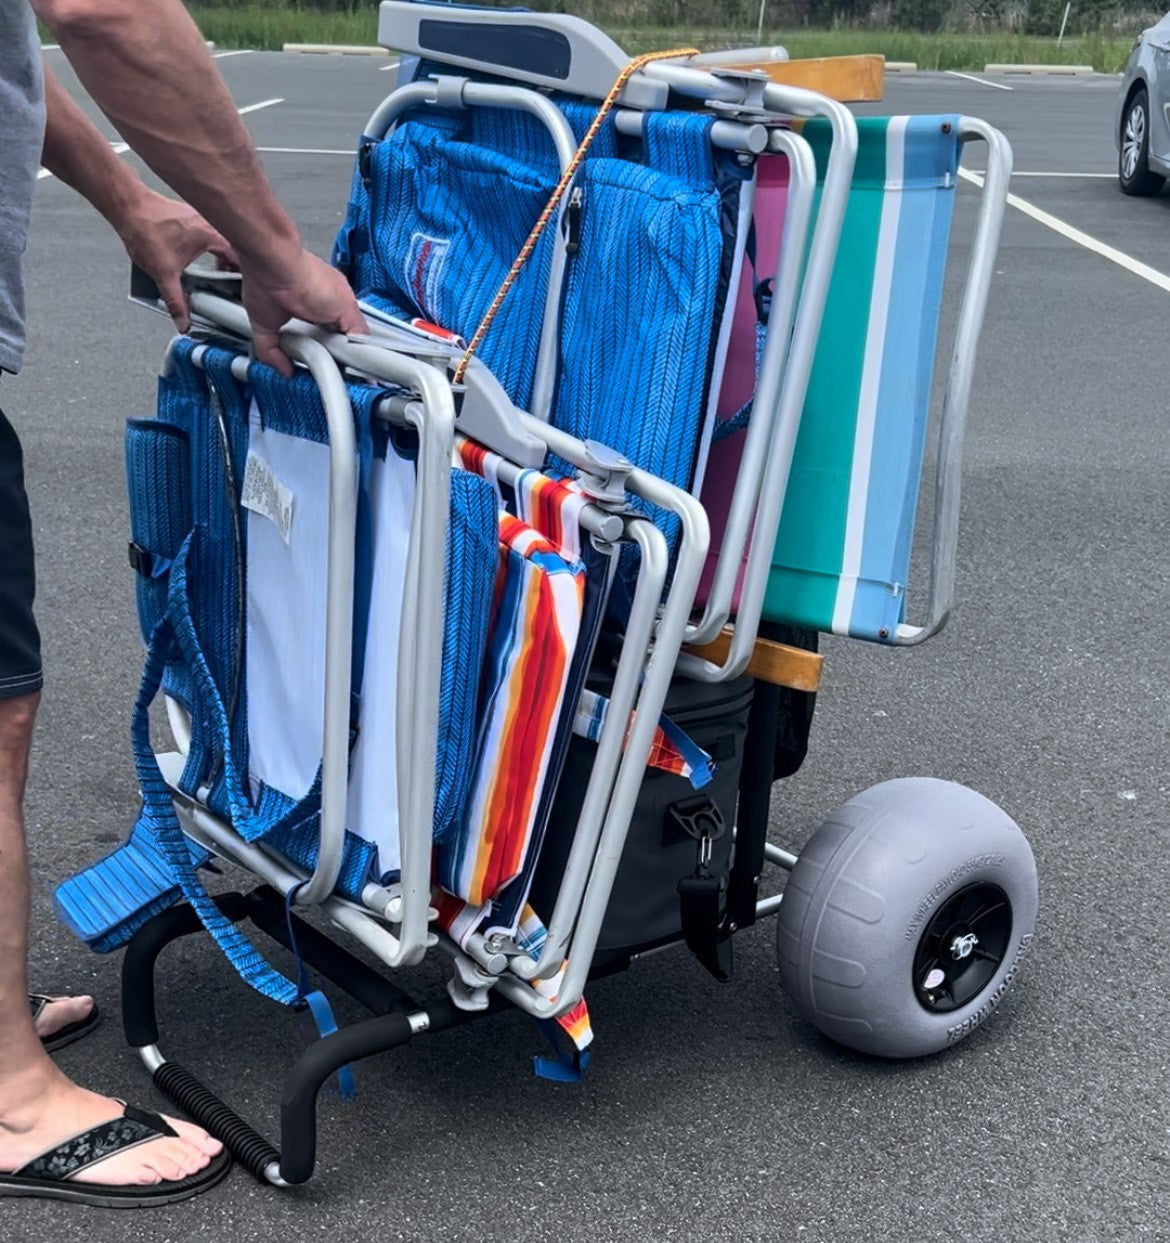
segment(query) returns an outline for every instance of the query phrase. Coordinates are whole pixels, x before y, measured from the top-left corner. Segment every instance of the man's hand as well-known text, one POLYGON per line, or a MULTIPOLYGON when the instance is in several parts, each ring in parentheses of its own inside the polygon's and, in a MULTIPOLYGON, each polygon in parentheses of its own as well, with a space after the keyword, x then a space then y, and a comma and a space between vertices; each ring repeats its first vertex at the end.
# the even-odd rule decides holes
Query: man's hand
POLYGON ((293 365, 279 347, 278 333, 288 320, 295 317, 348 334, 366 333, 368 329, 352 291, 342 274, 308 252, 297 248, 280 266, 253 261, 246 255, 240 254, 239 265, 243 278, 242 299, 252 324, 255 356, 287 377, 293 375, 293 365))
POLYGON ((236 256, 227 241, 190 206, 144 188, 141 195, 129 211, 112 222, 132 261, 147 272, 158 286, 167 310, 179 332, 186 332, 190 325, 189 307, 180 283, 180 275, 190 263, 204 253, 212 253, 224 266, 236 267, 236 256))

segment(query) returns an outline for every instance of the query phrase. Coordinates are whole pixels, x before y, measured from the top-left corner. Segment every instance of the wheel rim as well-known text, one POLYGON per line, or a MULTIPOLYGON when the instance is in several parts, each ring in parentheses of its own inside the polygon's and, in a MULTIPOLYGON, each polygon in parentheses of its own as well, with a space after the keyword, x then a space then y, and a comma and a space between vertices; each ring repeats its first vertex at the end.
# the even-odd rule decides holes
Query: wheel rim
POLYGON ((919 940, 913 967, 913 984, 918 1002, 928 1011, 938 1013, 954 1011, 970 1003, 988 986, 997 973, 1007 951, 1012 929, 1011 902, 999 886, 989 883, 977 883, 966 887, 947 898, 934 913, 919 940))
POLYGON ((1127 116, 1122 137, 1122 171, 1127 180, 1133 178, 1138 169, 1146 131, 1145 109, 1141 103, 1136 103, 1127 116))

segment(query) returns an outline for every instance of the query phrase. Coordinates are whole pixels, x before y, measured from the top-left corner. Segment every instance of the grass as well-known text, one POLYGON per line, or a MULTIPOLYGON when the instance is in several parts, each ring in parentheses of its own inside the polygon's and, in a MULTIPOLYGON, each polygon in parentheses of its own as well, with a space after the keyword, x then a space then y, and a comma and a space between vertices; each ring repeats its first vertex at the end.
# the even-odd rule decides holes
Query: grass
MULTIPOLYGON (((1055 40, 1005 33, 982 35, 955 33, 925 34, 901 31, 846 28, 830 30, 764 31, 764 44, 783 44, 793 57, 859 53, 883 54, 887 60, 916 62, 921 70, 982 70, 986 63, 1088 64, 1100 72, 1118 72, 1124 64, 1132 42, 1131 38, 1096 34, 1067 39, 1058 47, 1055 40)), ((191 10, 205 37, 223 48, 279 49, 285 42, 371 44, 376 41, 376 10, 350 14, 258 5, 195 7, 191 10)), ((630 53, 685 44, 707 49, 755 44, 756 31, 686 30, 668 28, 610 29, 611 35, 630 53)))
MULTIPOLYGON (((883 55, 888 62, 915 62, 921 70, 982 70, 987 63, 1085 64, 1105 73, 1121 71, 1133 39, 1096 35, 1064 40, 1058 48, 1056 40, 1005 33, 984 36, 958 33, 926 34, 893 30, 840 29, 819 31, 806 29, 797 31, 764 31, 764 44, 782 44, 793 58, 866 53, 883 55)), ((681 42, 707 50, 755 43, 755 30, 734 37, 718 31, 642 30, 614 30, 610 33, 631 54, 681 42)))

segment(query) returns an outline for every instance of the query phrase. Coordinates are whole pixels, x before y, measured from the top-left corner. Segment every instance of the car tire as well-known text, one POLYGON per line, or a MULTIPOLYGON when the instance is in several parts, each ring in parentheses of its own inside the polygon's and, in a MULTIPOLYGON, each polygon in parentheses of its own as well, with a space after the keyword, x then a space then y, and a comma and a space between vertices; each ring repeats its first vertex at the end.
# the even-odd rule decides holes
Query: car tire
POLYGON ((981 1026, 1013 983, 1033 938, 1038 901, 1036 868, 1030 847, 1016 823, 994 803, 969 788, 945 781, 913 778, 884 782, 847 802, 821 826, 800 854, 784 890, 777 927, 777 955, 782 984, 800 1016, 836 1042, 862 1052, 893 1059, 923 1057, 953 1045, 981 1026))
POLYGON ((1120 123, 1119 135, 1118 172, 1120 188, 1124 194, 1135 196, 1148 196, 1158 193, 1164 185, 1165 178, 1150 171, 1148 164, 1150 111, 1148 93, 1144 88, 1139 88, 1129 99, 1120 123))

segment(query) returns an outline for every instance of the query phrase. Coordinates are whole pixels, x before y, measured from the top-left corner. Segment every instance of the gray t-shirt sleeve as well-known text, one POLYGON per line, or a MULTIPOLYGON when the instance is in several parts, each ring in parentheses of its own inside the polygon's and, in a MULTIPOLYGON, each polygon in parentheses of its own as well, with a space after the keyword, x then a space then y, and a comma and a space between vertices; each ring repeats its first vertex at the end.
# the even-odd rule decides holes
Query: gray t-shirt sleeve
POLYGON ((25 346, 23 258, 28 236, 28 225, 44 133, 44 102, 41 60, 36 25, 28 0, 0 0, 0 137, 0 368, 14 373, 20 369, 25 346))

